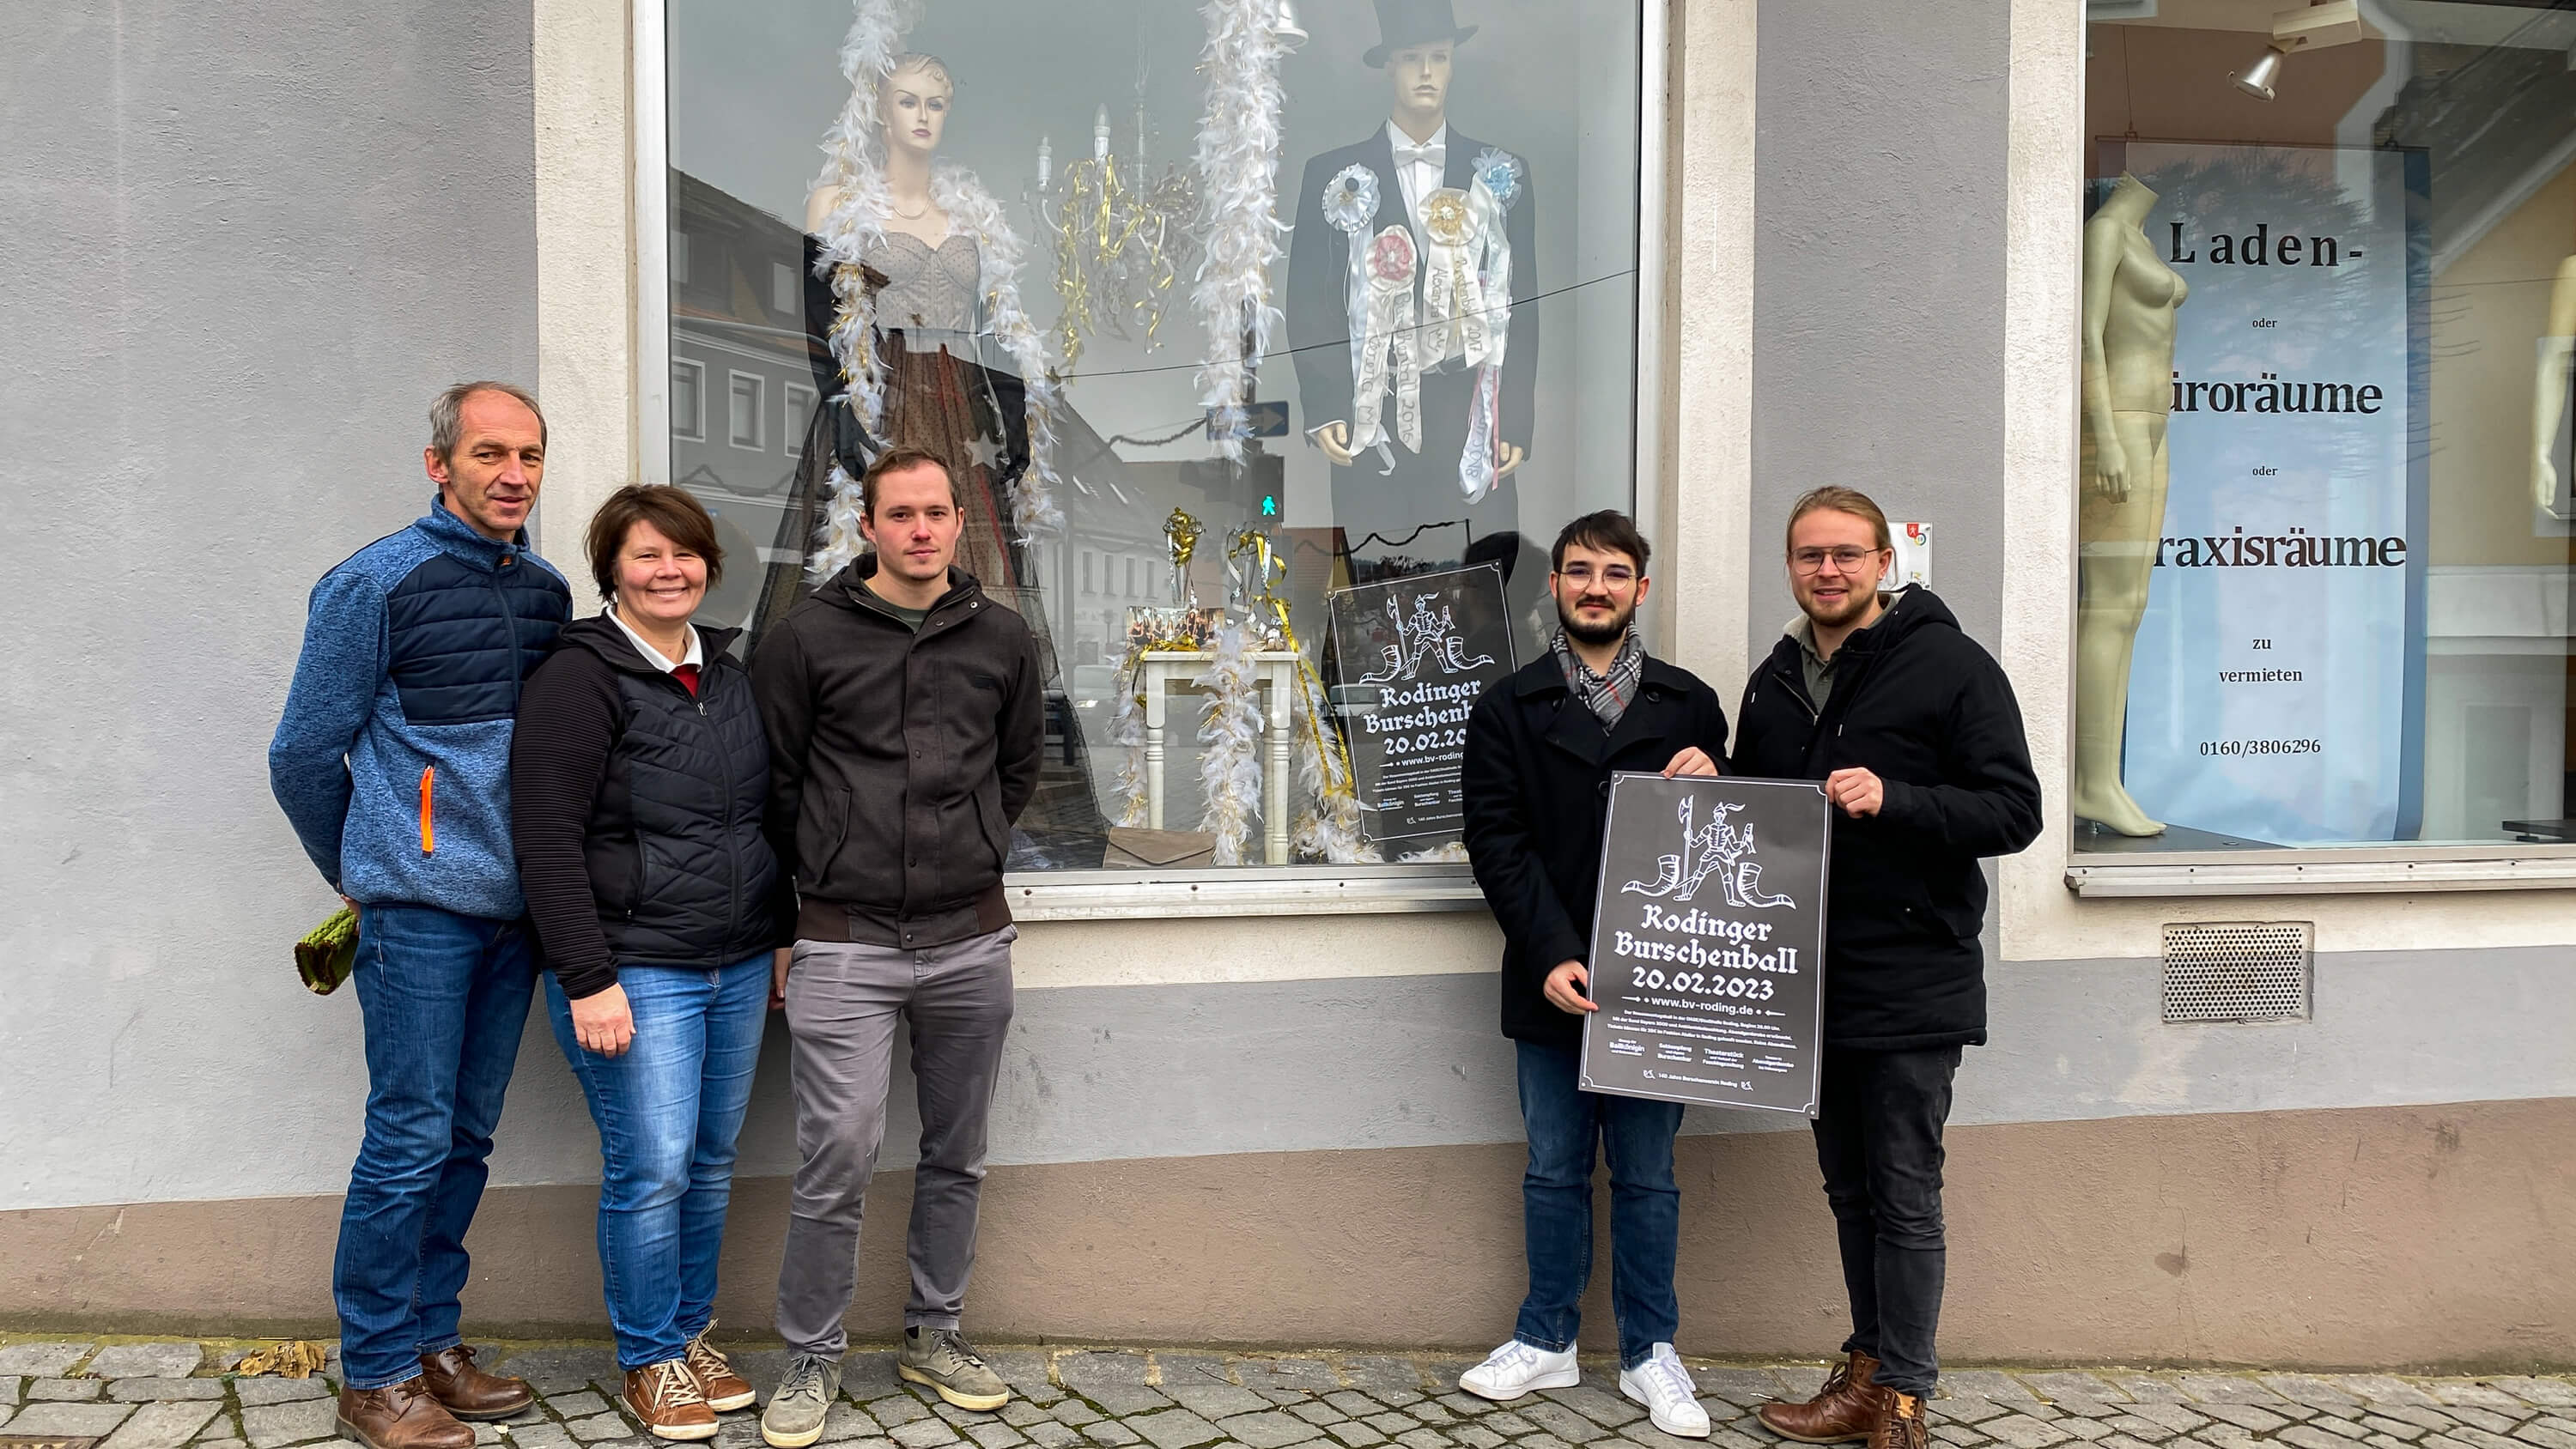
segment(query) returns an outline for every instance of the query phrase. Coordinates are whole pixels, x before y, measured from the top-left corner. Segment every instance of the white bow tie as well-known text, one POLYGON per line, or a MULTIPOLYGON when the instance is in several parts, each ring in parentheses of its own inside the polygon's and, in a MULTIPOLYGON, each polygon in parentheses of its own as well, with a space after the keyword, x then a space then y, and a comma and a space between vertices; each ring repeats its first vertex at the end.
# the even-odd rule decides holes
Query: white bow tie
POLYGON ((1393 143, 1393 158, 1396 165, 1401 166, 1417 163, 1427 164, 1437 169, 1445 169, 1446 141, 1435 141, 1426 144, 1412 145, 1401 142, 1393 143))

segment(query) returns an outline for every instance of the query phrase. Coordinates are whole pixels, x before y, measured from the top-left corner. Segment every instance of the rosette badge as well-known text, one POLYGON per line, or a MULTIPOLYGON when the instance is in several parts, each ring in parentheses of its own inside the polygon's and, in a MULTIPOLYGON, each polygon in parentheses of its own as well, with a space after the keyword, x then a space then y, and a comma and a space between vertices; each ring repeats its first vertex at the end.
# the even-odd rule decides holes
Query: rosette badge
POLYGON ((1498 148, 1487 148, 1479 153, 1474 162, 1473 173, 1501 208, 1508 209, 1516 199, 1522 183, 1522 164, 1517 157, 1498 148))
POLYGON ((1423 230, 1434 242, 1453 246, 1465 243, 1469 230, 1469 214, 1464 192, 1445 188, 1431 194, 1423 201, 1423 230))
POLYGON ((1380 204, 1378 182, 1373 172, 1363 166, 1354 164, 1343 169, 1327 185, 1322 200, 1323 214, 1332 225, 1347 234, 1356 235, 1374 219, 1380 204))
POLYGON ((1415 248, 1411 236, 1401 228, 1391 226, 1378 234, 1372 242, 1369 253, 1369 267, 1374 276, 1387 283, 1406 284, 1412 280, 1416 262, 1415 248))

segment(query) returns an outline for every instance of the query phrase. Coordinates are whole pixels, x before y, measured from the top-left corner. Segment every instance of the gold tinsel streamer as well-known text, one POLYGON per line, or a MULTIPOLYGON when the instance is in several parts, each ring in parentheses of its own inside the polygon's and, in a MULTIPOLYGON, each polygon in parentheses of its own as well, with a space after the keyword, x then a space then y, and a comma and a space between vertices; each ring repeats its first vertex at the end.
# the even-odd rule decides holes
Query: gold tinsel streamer
POLYGON ((1286 565, 1276 557, 1268 534, 1249 528, 1239 531, 1229 544, 1229 563, 1252 556, 1253 579, 1247 593, 1255 613, 1267 612, 1272 622, 1273 646, 1296 655, 1297 714, 1303 719, 1322 766, 1321 803, 1327 810, 1338 801, 1357 801, 1352 771, 1338 731, 1327 728, 1321 706, 1326 696, 1320 677, 1307 657, 1291 623, 1289 602, 1280 596, 1273 584, 1274 573, 1284 582, 1286 565))

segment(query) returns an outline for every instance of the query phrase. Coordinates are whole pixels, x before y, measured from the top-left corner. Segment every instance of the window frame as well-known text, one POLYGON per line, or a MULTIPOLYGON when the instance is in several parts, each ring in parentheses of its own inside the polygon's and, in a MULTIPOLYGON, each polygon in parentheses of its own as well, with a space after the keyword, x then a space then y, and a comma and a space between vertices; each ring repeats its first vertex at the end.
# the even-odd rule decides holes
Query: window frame
MULTIPOLYGON (((1030 921, 1211 916, 1481 911, 1485 903, 1464 862, 1346 866, 1256 866, 1164 871, 1109 869, 1010 873, 1005 880, 1015 917, 1030 921)), ((1681 255, 1667 243, 1667 214, 1681 177, 1671 164, 1673 40, 1670 9, 1685 0, 1635 0, 1639 17, 1636 127, 1637 227, 1631 369, 1632 517, 1651 538, 1664 520, 1665 448, 1677 403, 1665 396, 1678 368, 1666 354, 1667 316, 1681 255)), ((636 423, 638 473, 645 483, 668 483, 672 475, 668 367, 671 355, 668 0, 636 0, 630 7, 631 194, 635 210, 636 423)), ((1750 41, 1750 6, 1742 24, 1750 41)))
MULTIPOLYGON (((706 400, 706 368, 702 362, 692 359, 671 357, 666 372, 686 369, 694 375, 695 414, 690 429, 684 432, 679 429, 675 410, 673 417, 672 430, 675 436, 694 442, 705 442, 706 400)), ((675 409, 677 390, 675 386, 669 396, 675 409)))
POLYGON ((820 396, 812 386, 786 380, 781 386, 782 406, 781 442, 786 458, 802 459, 803 451, 798 417, 800 408, 809 414, 820 396))
POLYGON ((766 377, 758 373, 746 372, 728 368, 727 373, 728 386, 727 413, 727 433, 729 446, 755 452, 766 452, 766 377), (737 385, 747 380, 752 386, 751 405, 747 410, 752 426, 752 440, 747 443, 742 441, 735 427, 737 412, 735 405, 739 397, 737 385))

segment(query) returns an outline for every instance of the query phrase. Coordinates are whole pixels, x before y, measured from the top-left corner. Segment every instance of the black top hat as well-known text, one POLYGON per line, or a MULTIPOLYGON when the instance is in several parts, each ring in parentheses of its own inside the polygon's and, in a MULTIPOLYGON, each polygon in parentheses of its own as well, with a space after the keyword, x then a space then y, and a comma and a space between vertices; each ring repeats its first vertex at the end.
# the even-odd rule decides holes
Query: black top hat
POLYGON ((1381 30, 1381 42, 1363 55, 1365 65, 1381 69, 1391 51, 1438 41, 1463 42, 1476 33, 1476 25, 1457 26, 1451 0, 1374 0, 1381 30))

